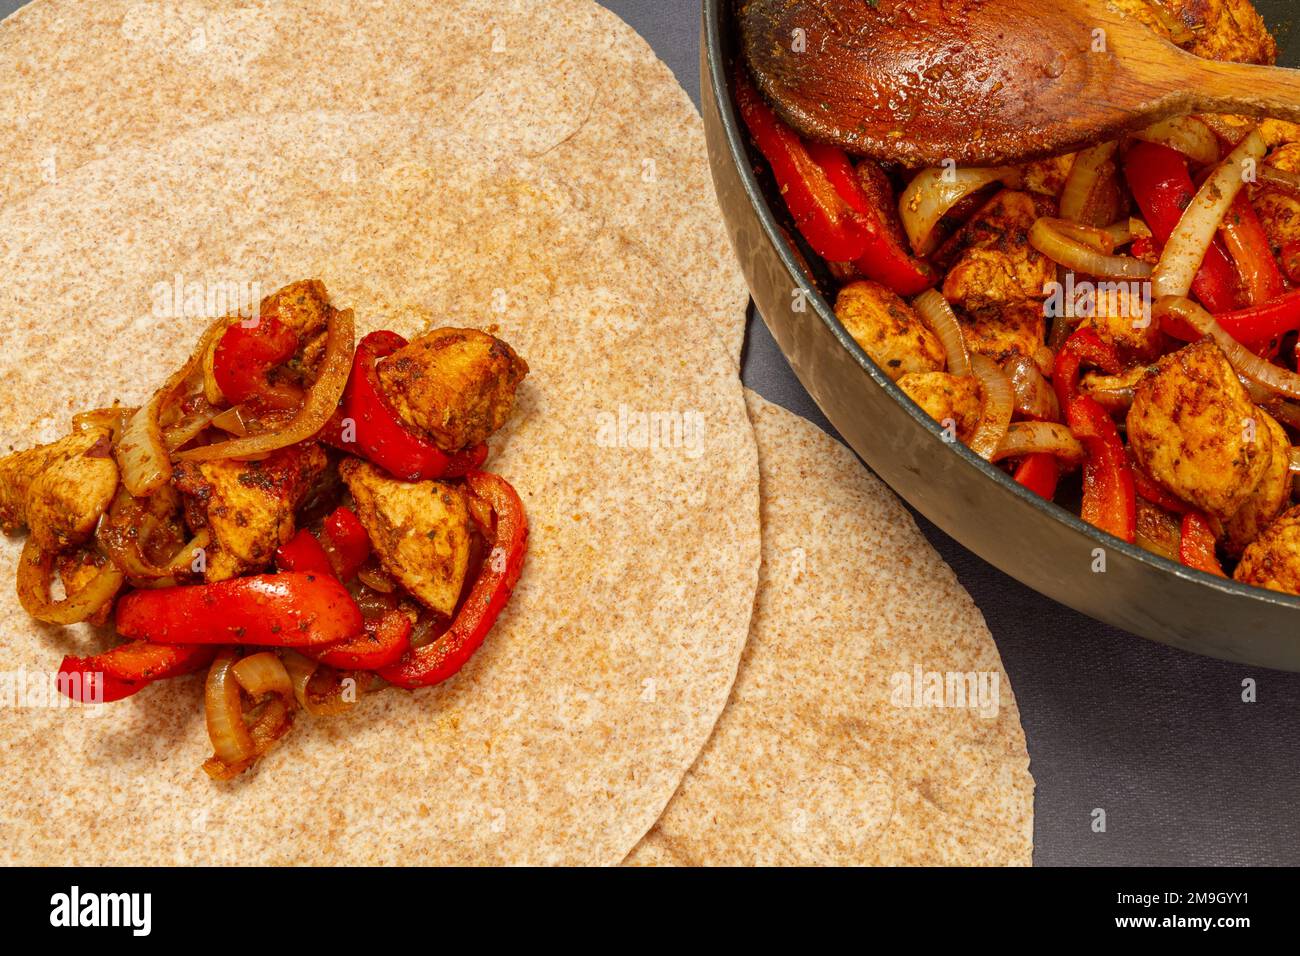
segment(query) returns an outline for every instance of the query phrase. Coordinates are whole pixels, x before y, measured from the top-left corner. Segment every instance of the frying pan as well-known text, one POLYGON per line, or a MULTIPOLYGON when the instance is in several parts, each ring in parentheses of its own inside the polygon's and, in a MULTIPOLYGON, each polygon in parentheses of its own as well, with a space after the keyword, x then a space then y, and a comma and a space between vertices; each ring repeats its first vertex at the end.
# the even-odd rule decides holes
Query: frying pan
MULTIPOLYGON (((969 550, 1038 592, 1092 617, 1141 636, 1188 651, 1250 665, 1300 671, 1300 598, 1250 587, 1190 569, 1097 530, 1066 509, 1037 497, 960 444, 946 441, 941 428, 891 381, 840 325, 824 293, 832 288, 824 274, 810 279, 801 267, 793 223, 735 113, 729 83, 738 48, 731 0, 704 0, 701 49, 702 103, 712 175, 726 224, 757 308, 804 387, 828 419, 867 465, 911 506, 969 550)), ((1289 0, 1257 3, 1286 48, 1292 16, 1289 0)), ((1293 52, 1284 56, 1283 65, 1298 65, 1293 52)))

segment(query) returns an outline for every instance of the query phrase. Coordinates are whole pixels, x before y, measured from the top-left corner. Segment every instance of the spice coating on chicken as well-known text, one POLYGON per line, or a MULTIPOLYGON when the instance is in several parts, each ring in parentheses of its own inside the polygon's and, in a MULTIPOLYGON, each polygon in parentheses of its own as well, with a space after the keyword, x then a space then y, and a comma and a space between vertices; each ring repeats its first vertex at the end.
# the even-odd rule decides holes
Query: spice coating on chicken
POLYGON ((1254 405, 1221 350, 1207 338, 1162 358, 1138 383, 1127 419, 1127 431, 1131 448, 1140 467, 1166 490, 1215 518, 1228 520, 1248 501, 1258 487, 1271 460, 1272 432, 1262 423, 1263 413, 1254 405))
POLYGON ((1240 582, 1292 594, 1300 594, 1300 507, 1293 507, 1281 515, 1245 550, 1233 576, 1240 582))
POLYGON ((1030 245, 1028 235, 1038 218, 1054 213, 1055 204, 1016 190, 1002 190, 962 230, 956 240, 962 253, 948 273, 943 286, 944 297, 956 307, 974 314, 983 314, 1016 303, 1046 298, 1045 286, 1056 279, 1056 265, 1030 245))
POLYGON ((463 493, 454 486, 435 481, 405 482, 388 477, 383 471, 366 462, 349 458, 340 467, 340 473, 356 501, 357 513, 370 538, 373 549, 384 569, 426 607, 449 618, 454 612, 466 577, 469 555, 469 512, 463 493))
POLYGON ((303 443, 275 451, 266 460, 244 462, 228 460, 179 463, 172 481, 186 499, 186 517, 193 529, 208 527, 214 539, 207 553, 205 578, 210 584, 269 566, 277 548, 291 537, 295 530, 294 513, 329 462, 323 450, 315 443, 303 443))
POLYGON ((107 428, 87 427, 56 442, 19 452, 0 460, 0 529, 12 534, 27 525, 37 545, 47 551, 61 551, 82 543, 89 538, 99 518, 112 500, 118 481, 118 467, 111 454, 111 433, 107 428))
POLYGON ((946 358, 944 347, 938 337, 911 306, 887 288, 873 281, 858 281, 845 286, 840 292, 835 304, 835 313, 848 332, 874 362, 894 381, 909 373, 934 372, 943 370, 946 358))
POLYGON ((1290 503, 1292 486, 1290 468, 1291 441, 1283 427, 1267 413, 1257 407, 1258 428, 1267 430, 1271 436, 1268 464, 1261 481, 1249 500, 1224 524, 1225 548, 1230 555, 1239 555, 1290 503))
POLYGON ((972 376, 955 376, 945 372, 909 373, 898 380, 899 387, 930 416, 943 427, 955 426, 957 440, 968 441, 978 427, 982 411, 982 396, 979 380, 972 376))
POLYGON ((422 335, 378 364, 377 372, 384 395, 404 422, 427 435, 442 449, 451 453, 483 442, 506 422, 513 408, 516 390, 529 371, 527 365, 506 342, 474 329, 444 328, 422 335))

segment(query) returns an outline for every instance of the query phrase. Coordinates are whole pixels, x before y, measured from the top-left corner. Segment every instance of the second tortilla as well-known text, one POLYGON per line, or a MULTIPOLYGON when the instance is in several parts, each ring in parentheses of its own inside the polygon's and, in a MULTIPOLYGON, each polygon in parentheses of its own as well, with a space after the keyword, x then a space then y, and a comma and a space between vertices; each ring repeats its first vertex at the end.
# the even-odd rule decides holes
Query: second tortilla
POLYGON ((1017 706, 993 640, 977 607, 895 497, 862 467, 850 451, 808 422, 749 393, 748 401, 760 451, 763 541, 759 592, 750 634, 730 700, 704 749, 658 823, 627 859, 630 865, 1006 865, 1031 863, 1034 786, 1017 706), (935 675, 946 684, 985 688, 989 696, 959 706, 936 690, 935 675))

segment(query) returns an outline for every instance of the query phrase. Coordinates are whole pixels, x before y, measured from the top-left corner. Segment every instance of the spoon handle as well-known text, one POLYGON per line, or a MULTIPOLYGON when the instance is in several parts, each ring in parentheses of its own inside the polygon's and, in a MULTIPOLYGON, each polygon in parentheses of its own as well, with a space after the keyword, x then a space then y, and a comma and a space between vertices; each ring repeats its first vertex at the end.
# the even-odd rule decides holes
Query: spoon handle
POLYGON ((1211 61, 1198 59, 1193 67, 1189 68, 1188 89, 1198 112, 1209 112, 1241 114, 1259 117, 1269 117, 1300 123, 1300 70, 1211 61))

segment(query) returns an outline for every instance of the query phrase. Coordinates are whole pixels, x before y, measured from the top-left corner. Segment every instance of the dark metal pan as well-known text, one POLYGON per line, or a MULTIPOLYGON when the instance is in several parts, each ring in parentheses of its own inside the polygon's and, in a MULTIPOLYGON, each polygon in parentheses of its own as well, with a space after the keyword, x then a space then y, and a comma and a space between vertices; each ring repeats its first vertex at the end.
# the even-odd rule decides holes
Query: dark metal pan
MULTIPOLYGON (((1068 511, 1037 497, 962 446, 945 441, 940 427, 893 384, 840 325, 817 283, 808 279, 788 239, 794 229, 771 183, 762 177, 732 103, 729 79, 736 47, 730 0, 704 0, 701 52, 703 112, 714 183, 731 238, 758 309, 803 385, 838 431, 878 476, 919 512, 974 553, 1042 594, 1095 618, 1150 639, 1193 652, 1253 665, 1300 671, 1300 598, 1249 587, 1194 571, 1096 530, 1068 511)), ((1266 14, 1289 5, 1259 4, 1266 14)))

